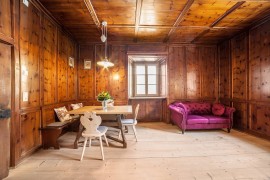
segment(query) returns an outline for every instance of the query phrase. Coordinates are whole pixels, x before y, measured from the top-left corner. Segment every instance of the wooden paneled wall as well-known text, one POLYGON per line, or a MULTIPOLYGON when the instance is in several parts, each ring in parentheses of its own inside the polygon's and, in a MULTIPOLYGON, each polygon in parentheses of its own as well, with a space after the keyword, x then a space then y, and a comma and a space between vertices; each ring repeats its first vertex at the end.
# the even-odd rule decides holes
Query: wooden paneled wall
POLYGON ((78 75, 78 99, 86 104, 100 104, 95 100, 98 93, 105 90, 110 92, 114 99, 116 104, 131 104, 135 107, 137 103, 141 103, 139 121, 164 121, 169 122, 167 115, 167 105, 172 102, 178 100, 185 100, 216 101, 218 92, 217 89, 218 83, 216 54, 217 56, 217 50, 216 46, 196 45, 109 45, 109 59, 116 65, 112 68, 106 69, 96 66, 96 62, 104 58, 104 45, 96 44, 90 45, 80 45, 80 51, 78 75), (144 54, 160 54, 167 55, 167 60, 162 66, 164 71, 162 76, 168 76, 162 80, 169 86, 162 89, 163 95, 167 96, 167 99, 128 99, 128 80, 127 76, 128 62, 127 58, 128 54, 144 54), (85 59, 91 60, 92 66, 90 70, 86 70, 82 67, 85 59), (114 79, 117 75, 120 79, 114 79), (167 68, 167 73, 164 69, 167 68))
POLYGON ((169 88, 168 97, 170 102, 177 100, 204 100, 215 101, 217 97, 218 92, 216 88, 218 82, 217 79, 217 69, 216 71, 217 64, 216 60, 217 50, 216 46, 191 46, 175 46, 169 47, 168 60, 168 80, 169 88))
POLYGON ((270 53, 270 19, 262 24, 259 25, 219 45, 219 70, 220 68, 219 85, 220 92, 219 94, 221 101, 227 104, 231 104, 237 109, 234 118, 234 128, 246 131, 258 135, 270 138, 270 102, 270 53))
POLYGON ((72 40, 68 34, 63 31, 61 27, 44 12, 42 7, 33 1, 29 3, 29 7, 25 6, 21 1, 14 1, 14 34, 16 38, 14 40, 14 61, 13 65, 14 77, 14 110, 14 115, 12 119, 12 127, 11 162, 11 166, 17 165, 22 159, 30 154, 40 147, 41 143, 41 137, 40 128, 55 120, 53 108, 65 105, 67 106, 72 102, 76 101, 77 97, 77 54, 76 43, 72 40), (69 56, 75 58, 75 67, 69 67, 68 60, 69 56), (28 100, 22 100, 28 92, 28 100))

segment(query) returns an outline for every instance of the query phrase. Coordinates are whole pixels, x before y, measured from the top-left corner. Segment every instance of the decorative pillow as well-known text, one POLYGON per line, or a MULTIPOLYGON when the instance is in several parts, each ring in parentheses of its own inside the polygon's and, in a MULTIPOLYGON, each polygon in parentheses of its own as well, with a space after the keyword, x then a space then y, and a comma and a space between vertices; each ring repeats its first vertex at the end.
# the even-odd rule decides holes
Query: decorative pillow
POLYGON ((215 115, 220 116, 224 114, 225 110, 225 106, 224 105, 219 103, 215 103, 214 105, 213 103, 212 109, 212 113, 215 115))
POLYGON ((71 104, 72 109, 75 110, 73 109, 78 109, 84 106, 83 105, 82 103, 78 103, 76 104, 71 104))
POLYGON ((70 120, 73 118, 68 114, 65 113, 68 112, 65 106, 62 107, 58 108, 55 108, 54 111, 56 112, 58 119, 62 122, 69 120, 70 120))

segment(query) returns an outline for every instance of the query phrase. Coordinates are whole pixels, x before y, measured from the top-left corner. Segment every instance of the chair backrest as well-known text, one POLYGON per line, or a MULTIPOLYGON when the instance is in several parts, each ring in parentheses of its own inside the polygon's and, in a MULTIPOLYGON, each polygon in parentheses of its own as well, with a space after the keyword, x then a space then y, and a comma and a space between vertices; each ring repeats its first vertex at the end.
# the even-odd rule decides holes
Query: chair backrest
POLYGON ((81 115, 80 121, 81 123, 84 127, 85 128, 84 133, 89 134, 98 134, 100 133, 97 129, 101 123, 101 117, 96 115, 96 113, 94 112, 86 112, 82 117, 81 115))
POLYGON ((139 109, 140 104, 137 104, 136 109, 135 107, 134 120, 137 120, 137 117, 139 109))

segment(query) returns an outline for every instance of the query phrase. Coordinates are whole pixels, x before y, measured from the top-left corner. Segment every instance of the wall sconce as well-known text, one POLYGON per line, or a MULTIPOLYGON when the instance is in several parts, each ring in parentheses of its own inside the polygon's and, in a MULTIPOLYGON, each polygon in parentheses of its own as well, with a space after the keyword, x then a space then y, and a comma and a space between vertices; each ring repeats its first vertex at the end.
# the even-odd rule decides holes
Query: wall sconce
POLYGON ((119 74, 115 74, 114 76, 113 74, 113 80, 119 80, 120 79, 119 74))

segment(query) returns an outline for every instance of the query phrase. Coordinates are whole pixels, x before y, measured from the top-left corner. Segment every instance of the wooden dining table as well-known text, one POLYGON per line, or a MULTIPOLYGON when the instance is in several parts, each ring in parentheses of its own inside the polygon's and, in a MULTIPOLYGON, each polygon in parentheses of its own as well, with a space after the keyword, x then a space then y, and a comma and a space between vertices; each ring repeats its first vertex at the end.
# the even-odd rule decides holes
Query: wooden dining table
MULTIPOLYGON (((132 106, 130 105, 125 105, 123 106, 118 106, 108 107, 104 110, 101 106, 85 106, 74 110, 68 111, 68 114, 81 115, 82 115, 86 112, 94 112, 102 117, 102 125, 105 125, 112 126, 119 129, 121 133, 122 139, 123 140, 107 135, 107 138, 113 140, 122 144, 124 149, 125 148, 127 147, 127 144, 121 120, 124 115, 128 115, 133 113, 132 110, 132 106)), ((74 144, 74 148, 77 149, 78 147, 78 143, 81 136, 83 130, 83 126, 81 124, 79 130, 77 134, 74 144)))

